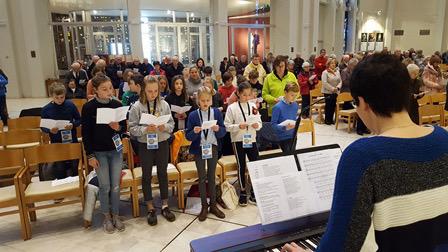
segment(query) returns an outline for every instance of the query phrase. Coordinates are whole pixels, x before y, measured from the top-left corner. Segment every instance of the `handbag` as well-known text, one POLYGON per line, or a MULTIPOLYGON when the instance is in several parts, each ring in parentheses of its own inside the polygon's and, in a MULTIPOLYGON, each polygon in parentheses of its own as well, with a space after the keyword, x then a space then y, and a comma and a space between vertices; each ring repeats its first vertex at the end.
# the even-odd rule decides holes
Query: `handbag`
POLYGON ((238 206, 238 196, 236 190, 233 185, 231 185, 226 179, 221 185, 222 195, 221 197, 223 201, 228 209, 233 210, 238 206))

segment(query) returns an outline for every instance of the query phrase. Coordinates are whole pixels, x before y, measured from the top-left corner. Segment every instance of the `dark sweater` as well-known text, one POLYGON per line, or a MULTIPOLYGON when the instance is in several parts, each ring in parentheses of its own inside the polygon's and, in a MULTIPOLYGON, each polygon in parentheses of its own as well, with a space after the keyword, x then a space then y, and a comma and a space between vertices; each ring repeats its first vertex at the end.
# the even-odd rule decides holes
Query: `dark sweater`
POLYGON ((66 89, 66 99, 85 99, 86 97, 86 93, 81 89, 77 87, 76 89, 75 87, 75 91, 71 91, 73 90, 69 88, 66 89))
MULTIPOLYGON (((78 142, 77 140, 76 127, 79 127, 81 123, 81 118, 77 109, 75 105, 69 100, 65 100, 61 105, 58 105, 53 102, 48 103, 47 105, 42 108, 41 117, 43 119, 61 120, 65 120, 69 121, 74 125, 71 131, 72 135, 72 142, 78 142)), ((61 134, 61 130, 56 134, 52 134, 49 129, 45 128, 41 128, 42 131, 49 134, 51 143, 62 143, 61 134)))
POLYGON ((121 107, 121 103, 119 101, 112 99, 109 103, 105 104, 100 103, 96 99, 92 99, 83 106, 82 111, 82 117, 81 121, 82 125, 82 133, 84 148, 87 155, 91 155, 95 152, 104 151, 110 151, 115 150, 115 146, 112 139, 115 134, 120 134, 126 132, 126 120, 119 122, 120 126, 120 131, 116 131, 112 129, 109 125, 105 124, 96 124, 96 117, 98 108, 116 108, 121 107))
MULTIPOLYGON (((196 109, 196 107, 194 103, 191 99, 188 99, 186 102, 185 96, 181 95, 181 96, 176 95, 176 93, 175 92, 171 92, 170 94, 165 97, 165 101, 171 106, 172 105, 181 106, 179 107, 188 106, 192 106, 192 108, 186 113, 188 118, 189 112, 195 109, 196 109)), ((178 120, 175 116, 176 112, 172 112, 172 116, 175 123, 174 129, 173 132, 179 131, 178 130, 178 120)), ((187 119, 187 118, 185 119, 186 121, 187 119)))
POLYGON ((448 214, 446 189, 448 185, 448 133, 444 128, 434 127, 434 131, 429 135, 417 138, 397 138, 380 136, 359 139, 346 148, 342 155, 337 170, 333 199, 330 216, 326 230, 317 250, 337 252, 342 251, 360 251, 368 236, 369 228, 373 231, 373 240, 379 247, 378 251, 447 251, 448 238, 446 230, 448 223, 448 214))

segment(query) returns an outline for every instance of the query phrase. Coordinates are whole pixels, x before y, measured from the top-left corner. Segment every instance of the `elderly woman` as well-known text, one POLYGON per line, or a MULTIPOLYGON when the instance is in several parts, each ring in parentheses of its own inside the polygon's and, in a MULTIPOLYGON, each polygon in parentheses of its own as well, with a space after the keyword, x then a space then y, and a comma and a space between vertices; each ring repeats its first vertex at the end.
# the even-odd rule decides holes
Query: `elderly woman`
POLYGON ((417 100, 423 97, 425 93, 420 91, 423 85, 422 81, 419 75, 420 70, 418 66, 414 64, 409 64, 407 67, 411 81, 410 84, 410 100, 409 115, 412 120, 415 124, 419 124, 418 104, 417 100))
POLYGON ((268 115, 271 116, 272 114, 272 109, 274 105, 282 99, 284 95, 284 91, 286 84, 292 82, 297 84, 297 80, 294 74, 288 71, 286 67, 286 58, 283 56, 278 56, 274 59, 273 66, 273 72, 267 75, 264 82, 262 93, 263 100, 267 102, 269 107, 268 111, 268 115))
MULTIPOLYGON (((414 124, 406 111, 409 104, 409 74, 404 65, 392 55, 376 54, 360 62, 354 70, 350 82, 352 95, 355 101, 357 114, 377 136, 359 139, 346 148, 341 156, 337 170, 330 216, 325 232, 316 251, 322 252, 361 251, 446 251, 448 240, 446 233, 438 230, 445 230, 448 224, 448 215, 446 191, 448 184, 448 144, 448 131, 438 126, 425 127, 414 124)), ((306 251, 300 244, 285 244, 281 251, 295 252, 306 251)))
POLYGON ((321 79, 322 81, 322 92, 325 97, 325 124, 329 125, 334 124, 334 116, 336 105, 336 101, 338 93, 342 86, 342 80, 339 72, 336 67, 337 60, 332 58, 327 61, 326 66, 326 70, 323 71, 321 79))
POLYGON ((358 63, 359 62, 358 59, 354 58, 353 58, 349 60, 346 67, 340 72, 342 81, 341 92, 350 92, 350 84, 349 80, 351 76, 351 74, 353 70, 358 63))
POLYGON ((436 55, 433 55, 430 59, 423 72, 422 77, 423 77, 424 91, 428 91, 428 93, 436 93, 443 92, 444 88, 446 84, 443 78, 440 70, 439 65, 442 62, 440 57, 436 55))

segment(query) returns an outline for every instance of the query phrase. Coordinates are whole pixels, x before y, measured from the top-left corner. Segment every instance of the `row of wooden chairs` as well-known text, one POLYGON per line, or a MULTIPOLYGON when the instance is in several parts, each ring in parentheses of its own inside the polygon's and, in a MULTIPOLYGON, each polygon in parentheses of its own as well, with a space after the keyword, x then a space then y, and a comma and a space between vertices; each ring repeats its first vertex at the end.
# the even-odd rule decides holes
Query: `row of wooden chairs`
POLYGON ((445 109, 446 97, 446 93, 438 93, 434 94, 424 95, 422 98, 418 100, 419 108, 418 107, 419 115, 419 125, 437 123, 442 126, 446 126, 448 118, 448 113, 445 109))

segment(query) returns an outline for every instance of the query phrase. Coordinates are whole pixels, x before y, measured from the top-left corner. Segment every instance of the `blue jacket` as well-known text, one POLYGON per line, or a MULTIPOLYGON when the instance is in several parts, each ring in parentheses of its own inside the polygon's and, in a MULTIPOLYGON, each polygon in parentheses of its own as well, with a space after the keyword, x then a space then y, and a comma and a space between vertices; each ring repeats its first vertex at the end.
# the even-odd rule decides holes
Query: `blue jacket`
POLYGON ((297 118, 297 114, 299 107, 299 105, 295 102, 288 104, 283 100, 279 102, 273 107, 272 114, 271 122, 273 126, 276 130, 276 132, 280 141, 287 140, 293 138, 293 129, 287 131, 285 126, 280 126, 279 124, 288 119, 290 120, 294 120, 294 122, 297 118))
MULTIPOLYGON (((194 127, 201 126, 201 121, 199 115, 198 110, 190 112, 188 117, 186 131, 186 139, 192 142, 189 149, 190 154, 201 155, 201 133, 194 133, 194 127)), ((226 129, 224 125, 222 114, 217 108, 212 108, 214 113, 214 119, 217 120, 217 124, 219 127, 219 131, 215 132, 215 136, 218 141, 218 151, 221 147, 221 143, 220 138, 224 137, 226 133, 226 129)))
MULTIPOLYGON (((76 127, 79 127, 81 123, 81 118, 79 113, 75 105, 69 100, 65 100, 63 104, 59 105, 52 102, 43 107, 41 114, 41 118, 45 119, 62 120, 66 120, 70 121, 73 125, 73 129, 71 130, 72 136, 72 142, 78 142, 77 140, 76 127)), ((42 131, 50 135, 51 143, 62 143, 61 134, 59 130, 57 134, 50 133, 50 129, 45 128, 41 128, 42 131)))
POLYGON ((8 83, 8 78, 0 68, 0 96, 6 96, 7 90, 6 86, 8 83))

